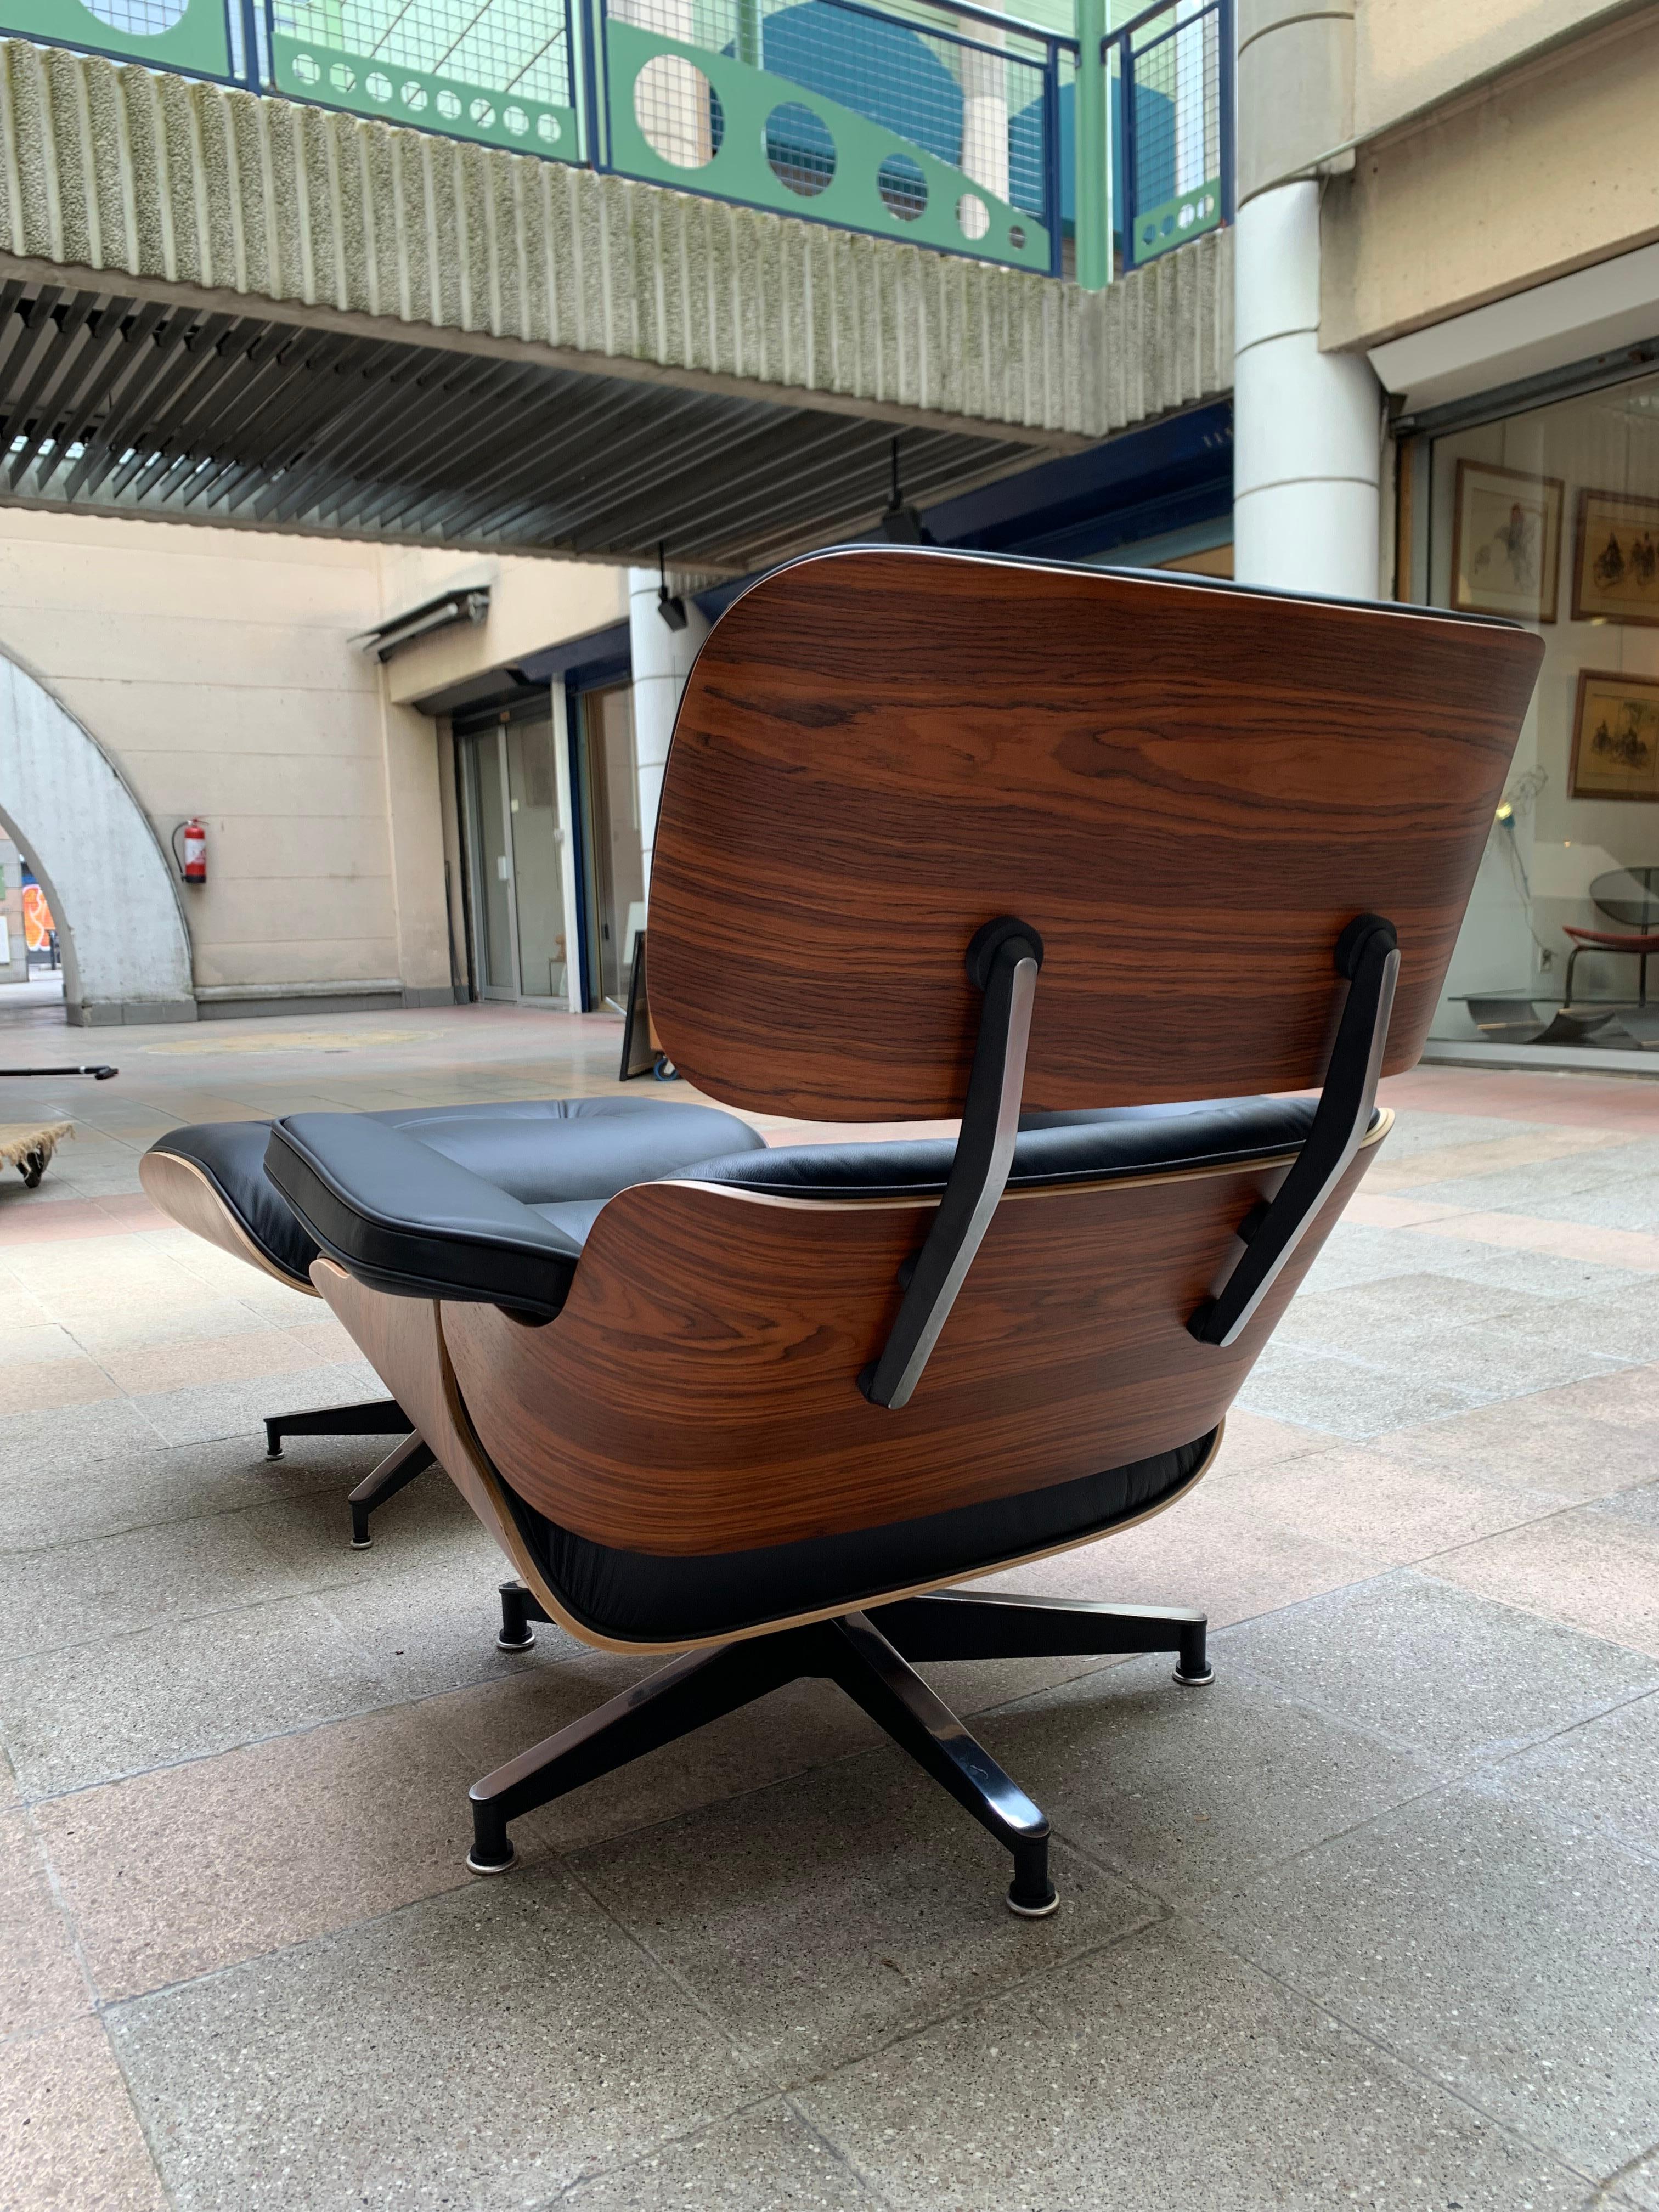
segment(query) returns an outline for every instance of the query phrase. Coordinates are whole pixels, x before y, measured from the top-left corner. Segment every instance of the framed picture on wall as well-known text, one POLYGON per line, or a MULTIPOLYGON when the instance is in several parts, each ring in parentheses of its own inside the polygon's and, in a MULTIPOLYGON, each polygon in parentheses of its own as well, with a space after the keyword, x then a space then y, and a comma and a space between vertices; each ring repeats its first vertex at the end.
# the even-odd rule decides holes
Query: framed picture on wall
POLYGON ((1469 459, 1459 459, 1456 471, 1452 562, 1452 606, 1456 610, 1549 623, 1556 622, 1564 488, 1563 480, 1533 475, 1469 459))
POLYGON ((1579 495, 1571 617, 1575 620, 1600 619, 1626 624, 1659 626, 1659 500, 1585 488, 1579 495))
POLYGON ((1570 776, 1570 796, 1586 799, 1619 799, 1659 802, 1659 682, 1615 672, 1582 671, 1578 680, 1570 776))

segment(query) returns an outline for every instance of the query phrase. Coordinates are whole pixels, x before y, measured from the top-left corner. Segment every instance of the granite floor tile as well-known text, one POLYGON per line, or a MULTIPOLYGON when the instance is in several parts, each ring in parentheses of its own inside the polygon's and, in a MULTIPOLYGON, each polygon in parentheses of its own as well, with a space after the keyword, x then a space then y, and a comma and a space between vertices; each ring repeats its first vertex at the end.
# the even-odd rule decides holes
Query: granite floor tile
POLYGON ((1506 1316, 1504 1325, 1510 1331, 1553 1343, 1565 1343, 1618 1360, 1649 1364, 1659 1360, 1659 1308, 1650 1293, 1639 1297, 1627 1292, 1603 1293, 1555 1304, 1544 1300, 1525 1311, 1506 1316))
MULTIPOLYGON (((486 1556, 477 1539, 492 1543, 464 1498, 441 1468, 434 1466, 377 1510, 371 1522, 371 1544, 367 1552, 353 1549, 346 1485, 313 1488, 301 1497, 282 1498, 251 1510, 248 1522, 275 1560, 307 1589, 337 1586, 353 1589, 382 1583, 404 1573, 465 1558, 475 1565, 492 1556, 493 1588, 511 1576, 513 1567, 497 1548, 486 1556)), ((299 1468, 315 1449, 317 1439, 289 1438, 282 1465, 299 1468)), ((369 1467, 395 1446, 398 1439, 359 1439, 369 1467)))
POLYGON ((1413 1756, 1262 1686, 1233 1677, 1222 1662, 1212 1686, 1184 1690, 1173 1683, 1170 1659, 1141 1658, 1091 1680, 1042 1693, 984 1719, 977 1730, 986 1747, 1042 1807, 1060 1835, 1170 1902, 1183 1902, 1296 1853, 1434 1784, 1434 1771, 1413 1756))
MULTIPOLYGON (((464 1864, 471 1834, 466 1793, 473 1778, 464 1756, 416 1707, 374 1711, 45 1802, 34 1813, 94 1984, 103 2000, 119 2000, 322 1935, 473 1881, 464 1864)), ((534 1856, 535 1838, 525 1836, 526 1856, 534 1856)))
POLYGON ((1659 1953, 1659 1866, 1593 1834, 1573 1836, 1494 1790, 1455 1787, 1401 1808, 1208 1904, 1205 1918, 1223 1939, 1497 2119, 1543 2144, 1591 2179, 1608 2176, 1659 2139, 1659 2011, 1651 1964, 1659 1953))
POLYGON ((1394 1370, 1321 1354, 1290 1349, 1261 1361, 1246 1379, 1238 1401, 1248 1411, 1357 1441, 1461 1410, 1477 1401, 1468 1392, 1401 1369, 1394 1370))
POLYGON ((365 2206, 496 2212, 544 2203, 588 2172, 606 2170, 733 2111, 748 2094, 726 2043, 669 1976, 559 1872, 529 1869, 414 1905, 341 1934, 113 2008, 105 2015, 177 2212, 222 2212, 228 2182, 239 2212, 361 2212, 365 2206))
POLYGON ((1421 1272, 1296 1297, 1291 1302, 1273 1341, 1327 1349, 1368 1359, 1374 1341, 1388 1348, 1401 1335, 1466 1323, 1475 1324, 1498 1320, 1532 1303, 1548 1304, 1510 1287, 1442 1273, 1421 1272))
POLYGON ((289 1498, 319 1488, 343 1495, 373 1466, 376 1455, 364 1450, 362 1439, 307 1439, 305 1452, 291 1451, 278 1463, 266 1461, 262 1435, 167 1448, 152 1432, 147 1446, 79 1458, 67 1455, 43 1470, 0 1477, 0 1553, 31 1551, 167 1522, 289 1498))
POLYGON ((1206 1485, 1224 1477, 1326 1448, 1329 1440, 1324 1433, 1236 1408, 1226 1416, 1223 1439, 1214 1464, 1204 1479, 1206 1485))
POLYGON ((409 1553, 398 1551, 394 1530, 386 1528, 368 1553, 349 1553, 360 1574, 346 1583, 325 1579, 318 1600, 385 1683, 388 1698, 402 1702, 513 1676, 536 1664, 536 1656, 504 1651, 497 1644, 500 1620, 499 1585, 512 1571, 494 1539, 469 1515, 467 1522, 452 1526, 411 1565, 409 1553))
MULTIPOLYGON (((340 1350, 331 1335, 326 1347, 308 1346, 289 1329, 267 1327, 235 1331, 221 1337, 202 1334, 185 1342, 149 1344, 118 1351, 107 1347, 101 1355, 103 1369, 123 1390, 145 1397, 185 1389, 195 1393, 210 1385, 258 1380, 270 1389, 296 1389, 303 1387, 303 1376, 311 1370, 343 1364, 340 1350)), ((344 1356, 354 1362, 357 1355, 347 1339, 344 1356)))
POLYGON ((28 1817, 21 1809, 0 1812, 0 2041, 20 2033, 58 2026, 91 2010, 91 1995, 75 1954, 69 1925, 52 1891, 46 1860, 28 1817))
POLYGON ((384 1387, 365 1361, 349 1361, 324 1364, 302 1364, 291 1372, 176 1389, 135 1396, 131 1402, 167 1442, 183 1443, 250 1433, 268 1415, 295 1407, 319 1407, 386 1396, 384 1387))
POLYGON ((1651 1480, 1659 1443, 1659 1419, 1651 1436, 1627 1424, 1598 1419, 1570 1401, 1577 1385, 1560 1392, 1540 1392, 1390 1433, 1385 1443, 1389 1456, 1457 1470, 1484 1482, 1585 1499, 1651 1480))
MULTIPOLYGON (((92 1462, 153 1451, 165 1439, 129 1398, 113 1397, 90 1403, 0 1416, 0 1498, 7 1489, 30 1482, 42 1472, 64 1473, 92 1462)), ((8 1514, 0 1504, 0 1530, 3 1530, 8 1514)))
POLYGON ((1024 1922, 1006 1911, 1009 1855, 904 1754, 884 1747, 572 1855, 571 1867, 610 1911, 676 1974, 732 2034, 757 2076, 785 2087, 808 2079, 1025 1975, 1047 1973, 1067 1953, 1107 1942, 1153 1918, 1160 1909, 1148 1894, 1056 1844, 1052 1867, 1062 1907, 1051 1919, 1024 1922))
POLYGON ((35 1413, 112 1399, 120 1395, 119 1386, 101 1366, 84 1356, 73 1358, 53 1358, 46 1362, 15 1361, 0 1367, 0 1416, 35 1413))
POLYGON ((279 1571, 245 1513, 212 1514, 11 1556, 5 1572, 7 1603, 0 1616, 0 1661, 67 1646, 103 1647, 110 1639, 158 1622, 219 1613, 301 1587, 297 1577, 279 1571))
POLYGON ((1391 1437, 1381 1447, 1345 1446, 1306 1455, 1237 1478, 1229 1489, 1229 1502, 1239 1510, 1256 1516, 1266 1528, 1303 1537, 1320 1538, 1379 1567, 1403 1565, 1556 1510, 1564 1502, 1559 1493, 1489 1483, 1455 1468, 1412 1462, 1393 1455, 1391 1437))
POLYGON ((1333 2204, 1358 2204, 1370 2212, 1578 2212, 1588 2193, 1583 2177, 1519 2141, 1180 1920, 1156 1926, 842 2070, 796 2100, 895 2212, 1169 2212, 1173 2206, 1216 2212, 1308 2212, 1333 2204))
POLYGON ((1489 1761, 1659 1685, 1659 1666, 1641 1655, 1516 1607, 1480 1598, 1439 1577, 1406 1568, 1224 1632, 1215 1639, 1216 1662, 1385 1737, 1448 1773, 1489 1761))
POLYGON ((380 1668, 313 1597, 296 1597, 202 1619, 172 1621, 137 1632, 0 1664, 0 1728, 25 1795, 33 1798, 74 1790, 384 1704, 389 1693, 380 1668))
POLYGON ((805 2122, 787 2100, 781 2100, 738 2114, 703 2133, 664 2145, 629 2165, 578 2185, 557 2201, 573 2212, 696 2212, 696 2207, 720 2207, 720 2212, 866 2212, 879 2203, 818 2131, 805 2122))
POLYGON ((1637 1492, 1583 1505, 1448 1553, 1431 1564, 1436 1575, 1482 1596, 1533 1611, 1659 1659, 1659 1528, 1613 1510, 1637 1492))
POLYGON ((1595 1829, 1635 1852, 1659 1859, 1659 1693, 1636 1699, 1556 1735, 1492 1768, 1486 1778, 1489 1784, 1528 1805, 1547 1810, 1573 1830, 1595 1829))
MULTIPOLYGON (((520 1824, 567 1850, 645 1827, 867 1750, 883 1741, 874 1724, 833 1685, 805 1680, 792 1684, 548 1805, 520 1824)), ((519 1677, 435 1699, 425 1709, 468 1763, 469 1783, 595 1710, 662 1664, 656 1659, 597 1652, 542 1626, 535 1661, 517 1662, 519 1677)))
POLYGON ((193 1302, 153 1306, 141 1298, 123 1302, 112 1309, 77 1312, 71 1327, 63 1329, 67 1339, 92 1358, 102 1360, 155 1346, 186 1345, 198 1338, 223 1339, 237 1333, 255 1333, 270 1325, 246 1304, 231 1297, 210 1297, 204 1291, 193 1302))
POLYGON ((1500 1320, 1481 1324, 1462 1324, 1401 1333, 1393 1341, 1375 1346, 1373 1356, 1426 1381, 1445 1386, 1472 1404, 1498 1401, 1583 1380, 1598 1379, 1617 1372, 1621 1364, 1615 1357, 1594 1351, 1566 1337, 1543 1337, 1510 1331, 1500 1320))
POLYGON ((22 2212, 167 2212, 166 2198, 102 2025, 88 2018, 43 2035, 22 2039, 0 2048, 0 2178, 3 2178, 7 2203, 22 2212))
POLYGON ((1659 1363, 1632 1367, 1607 1376, 1582 1381, 1560 1391, 1558 1401, 1564 1411, 1646 1432, 1643 1440, 1649 1444, 1659 1443, 1659 1363))

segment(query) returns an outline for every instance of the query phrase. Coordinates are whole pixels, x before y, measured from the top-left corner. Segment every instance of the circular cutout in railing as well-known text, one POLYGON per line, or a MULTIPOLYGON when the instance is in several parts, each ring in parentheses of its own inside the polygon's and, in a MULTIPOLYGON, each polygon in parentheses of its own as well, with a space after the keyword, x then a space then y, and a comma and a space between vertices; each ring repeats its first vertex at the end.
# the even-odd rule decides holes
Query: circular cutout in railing
POLYGON ((379 103, 391 100, 394 88, 391 80, 383 72, 377 70, 371 73, 365 81, 365 92, 379 103))
POLYGON ((957 220, 963 236, 970 240, 977 240, 986 236, 990 226, 990 214, 984 203, 973 194, 965 193, 959 198, 957 207, 957 220))
POLYGON ((522 137, 529 130, 529 117, 522 108, 515 105, 510 105, 502 111, 502 124, 508 132, 516 137, 522 137))
POLYGON ((126 37, 158 37, 174 28, 186 15, 189 0, 85 0, 88 11, 99 21, 126 37))
POLYGON ((328 72, 330 83, 332 88, 343 94, 349 93, 355 88, 356 81, 355 73, 347 64, 337 61, 331 65, 328 72))
POLYGON ((322 74, 321 64, 307 52, 299 52, 293 57, 290 65, 294 76, 301 82, 308 85, 319 82, 322 74))
POLYGON ((662 161, 684 169, 706 167, 720 150, 724 131, 723 110, 707 76, 684 56, 659 54, 648 60, 635 82, 633 102, 636 120, 649 148, 662 161))
POLYGON ((833 181, 836 167, 836 150, 831 131, 817 113, 801 102, 787 102, 773 108, 763 128, 766 158, 775 175, 791 191, 801 197, 817 197, 833 181))
POLYGON ((1023 225, 1014 224, 1010 226, 1008 235, 1010 246, 1016 250, 1023 250, 1027 241, 1027 234, 1023 225))
POLYGON ((559 118, 550 113, 544 112, 538 117, 536 124, 537 135, 545 143, 550 144, 556 143, 562 135, 562 128, 559 118))
POLYGON ((469 118, 476 127, 487 129, 492 125, 496 118, 493 103, 480 95, 470 102, 469 118))
POLYGON ((884 159, 877 176, 879 196, 890 214, 905 222, 915 222, 926 210, 928 195, 927 182, 919 162, 906 154, 893 154, 884 159))
POLYGON ((415 113, 422 112, 428 105, 428 96, 425 88, 414 80, 408 80, 402 85, 400 95, 403 105, 415 113))
POLYGON ((453 121, 459 118, 462 112, 462 101, 458 94, 447 89, 441 89, 435 96, 434 104, 439 113, 447 120, 453 121))

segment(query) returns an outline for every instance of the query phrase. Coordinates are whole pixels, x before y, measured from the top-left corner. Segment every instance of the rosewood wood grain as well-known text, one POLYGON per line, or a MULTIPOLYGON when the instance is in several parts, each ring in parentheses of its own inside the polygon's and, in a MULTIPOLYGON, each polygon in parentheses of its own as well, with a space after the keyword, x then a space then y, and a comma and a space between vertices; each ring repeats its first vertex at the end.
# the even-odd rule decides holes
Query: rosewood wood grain
POLYGON ((898 1413, 869 1405, 855 1378, 884 1340, 898 1303, 900 1263, 923 1242, 933 1204, 800 1201, 692 1182, 641 1185, 612 1199, 594 1225, 564 1311, 544 1326, 526 1326, 488 1306, 445 1303, 441 1327, 464 1404, 489 1458, 521 1497, 562 1526, 603 1543, 645 1553, 696 1556, 865 1528, 1075 1479, 1186 1443, 1215 1428, 1374 1152, 1386 1120, 1363 1150, 1243 1335, 1228 1350, 1196 1344, 1185 1322, 1240 1249, 1234 1231, 1251 1207, 1277 1188, 1286 1163, 1192 1172, 1004 1198, 913 1400, 898 1413))
POLYGON ((147 1152, 139 1161, 140 1183, 154 1203, 184 1227, 281 1283, 307 1296, 318 1295, 311 1283, 276 1266, 253 1243, 203 1170, 175 1155, 147 1152))
POLYGON ((1045 939, 1024 1093, 1027 1108, 1082 1108, 1310 1087, 1322 1080, 1338 1010, 1331 956, 1343 925, 1367 909, 1395 921, 1403 956, 1385 1072, 1409 1068, 1419 1055, 1542 654, 1538 639, 1510 625, 915 549, 865 547, 810 556, 768 576, 729 609, 701 652, 680 705, 657 828, 651 885, 652 1010, 667 1053, 699 1089, 728 1104, 826 1120, 945 1115, 961 1111, 978 1011, 963 958, 975 928, 1003 913, 1030 922, 1045 939))

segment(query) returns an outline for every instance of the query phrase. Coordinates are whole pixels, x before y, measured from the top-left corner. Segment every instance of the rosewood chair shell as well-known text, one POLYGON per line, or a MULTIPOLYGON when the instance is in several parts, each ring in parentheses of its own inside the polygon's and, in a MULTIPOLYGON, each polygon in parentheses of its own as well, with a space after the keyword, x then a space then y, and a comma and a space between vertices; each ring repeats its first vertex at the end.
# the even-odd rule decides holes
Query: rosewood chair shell
POLYGON ((764 579, 729 609, 703 647, 681 703, 655 836, 651 914, 653 1012, 668 1055, 724 1104, 845 1123, 963 1117, 957 1146, 868 1144, 714 1160, 618 1191, 585 1228, 574 1258, 494 1203, 468 1231, 464 1189, 444 1186, 441 1228, 401 1196, 356 1194, 327 1116, 277 1125, 271 1169, 319 1239, 314 1279, 511 1559, 501 1639, 521 1648, 538 1617, 594 1644, 681 1652, 659 1675, 476 1787, 474 1868, 504 1868, 517 1814, 801 1673, 837 1680, 1013 1854, 1015 1911, 1051 1911, 1045 1822, 905 1663, 911 1657, 1170 1650, 1182 1683, 1208 1680, 1201 1613, 983 1596, 945 1588, 1111 1532, 1181 1497, 1209 1463, 1229 1405, 1388 1131, 1377 1078, 1415 1063, 1436 1004, 1538 666, 1539 642, 1511 625, 1152 575, 870 546, 807 557, 764 579))

